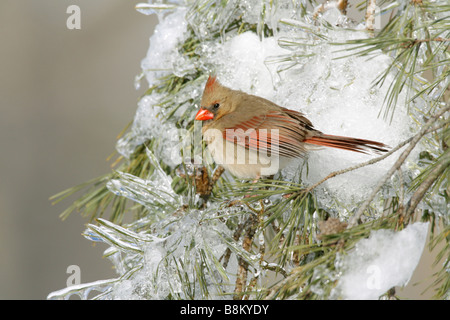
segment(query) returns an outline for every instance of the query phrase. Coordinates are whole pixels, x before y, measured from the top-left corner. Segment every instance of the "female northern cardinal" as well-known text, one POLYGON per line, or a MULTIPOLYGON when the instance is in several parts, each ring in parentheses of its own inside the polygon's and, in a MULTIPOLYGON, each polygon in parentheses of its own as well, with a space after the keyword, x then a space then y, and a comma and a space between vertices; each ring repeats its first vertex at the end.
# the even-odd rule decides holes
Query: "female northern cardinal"
POLYGON ((220 164, 237 177, 243 179, 254 179, 275 174, 291 160, 298 157, 302 157, 306 152, 308 145, 317 145, 337 148, 364 153, 371 151, 377 153, 387 151, 385 144, 373 141, 339 136, 327 135, 313 128, 312 124, 302 113, 281 107, 266 99, 222 86, 217 80, 215 76, 209 76, 204 91, 201 102, 201 107, 196 115, 195 120, 205 121, 202 130, 203 136, 216 163, 220 164))

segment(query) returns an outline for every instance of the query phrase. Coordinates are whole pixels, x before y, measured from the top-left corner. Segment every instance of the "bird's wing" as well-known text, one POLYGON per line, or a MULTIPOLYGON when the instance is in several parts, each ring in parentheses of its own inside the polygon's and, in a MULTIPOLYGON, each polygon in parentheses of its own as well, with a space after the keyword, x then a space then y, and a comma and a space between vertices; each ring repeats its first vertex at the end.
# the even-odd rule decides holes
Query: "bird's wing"
POLYGON ((284 109, 280 110, 272 110, 263 115, 255 116, 232 127, 226 128, 223 132, 224 139, 249 149, 270 154, 278 153, 281 156, 292 158, 301 156, 306 152, 302 142, 305 138, 307 134, 307 130, 313 126, 302 114, 292 110, 284 109))

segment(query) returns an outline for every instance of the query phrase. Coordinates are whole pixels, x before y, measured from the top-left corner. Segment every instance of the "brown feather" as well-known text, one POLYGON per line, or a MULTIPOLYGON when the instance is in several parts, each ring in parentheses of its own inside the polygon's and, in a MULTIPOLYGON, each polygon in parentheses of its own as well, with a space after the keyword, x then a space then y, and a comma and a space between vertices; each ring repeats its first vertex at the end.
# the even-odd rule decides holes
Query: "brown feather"
POLYGON ((263 115, 255 116, 249 120, 241 122, 231 127, 227 127, 223 132, 224 139, 242 146, 246 148, 270 154, 272 151, 277 150, 279 155, 291 158, 303 156, 306 151, 302 143, 306 135, 305 131, 301 129, 296 120, 281 112, 273 111, 263 115))
POLYGON ((304 143, 322 146, 331 147, 357 152, 368 154, 370 150, 371 151, 377 153, 385 152, 389 151, 385 148, 389 148, 385 144, 374 141, 341 136, 327 135, 323 134, 321 135, 315 136, 308 138, 303 141, 304 143))

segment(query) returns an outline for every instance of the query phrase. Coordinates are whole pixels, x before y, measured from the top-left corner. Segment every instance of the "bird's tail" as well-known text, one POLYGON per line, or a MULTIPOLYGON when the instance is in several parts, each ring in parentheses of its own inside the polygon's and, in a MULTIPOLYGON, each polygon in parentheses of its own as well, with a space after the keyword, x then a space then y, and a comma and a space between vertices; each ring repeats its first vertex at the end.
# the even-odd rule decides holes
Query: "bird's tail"
POLYGON ((323 134, 307 138, 303 141, 304 143, 322 146, 330 147, 363 153, 368 153, 373 152, 379 154, 387 151, 388 146, 382 143, 374 141, 362 139, 348 137, 329 135, 323 134))

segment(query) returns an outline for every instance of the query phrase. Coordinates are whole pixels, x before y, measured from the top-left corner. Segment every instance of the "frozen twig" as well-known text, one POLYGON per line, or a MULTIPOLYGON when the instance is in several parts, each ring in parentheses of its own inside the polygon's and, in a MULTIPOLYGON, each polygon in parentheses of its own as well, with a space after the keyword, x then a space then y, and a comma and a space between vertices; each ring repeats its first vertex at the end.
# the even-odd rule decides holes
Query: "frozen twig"
POLYGON ((213 187, 217 181, 223 173, 225 171, 224 167, 220 166, 218 166, 214 172, 212 177, 210 183, 209 193, 211 193, 213 187))
MULTIPOLYGON (((295 268, 282 280, 268 290, 267 294, 264 298, 264 300, 271 300, 276 298, 283 290, 284 287, 286 289, 294 287, 293 286, 297 287, 301 286, 303 281, 302 277, 307 272, 306 265, 302 266, 299 266, 295 268)), ((314 265, 319 265, 330 259, 330 254, 326 254, 316 259, 314 265)))
POLYGON ((437 164, 429 174, 420 185, 416 191, 412 196, 408 202, 406 209, 405 216, 408 217, 413 213, 415 209, 422 199, 427 191, 432 185, 439 177, 445 169, 450 166, 450 153, 448 152, 439 160, 438 160, 437 164))
POLYGON ((222 166, 218 166, 210 179, 207 171, 205 167, 196 168, 195 171, 194 180, 196 189, 196 193, 198 193, 204 200, 206 206, 206 200, 210 197, 213 188, 215 184, 225 170, 222 166))
MULTIPOLYGON (((259 243, 259 255, 260 257, 259 262, 259 266, 263 269, 266 264, 264 260, 265 252, 265 244, 264 237, 261 237, 259 243)), ((246 291, 248 292, 252 291, 254 287, 255 287, 260 275, 259 271, 251 280, 248 287, 246 291)), ((264 213, 264 205, 262 201, 261 202, 261 209, 258 215, 258 223, 260 226, 261 222, 262 216, 264 213)), ((244 300, 248 300, 251 294, 247 293, 244 298, 244 300)), ((261 231, 260 228, 259 231, 261 231)))
MULTIPOLYGON (((239 266, 236 281, 234 300, 239 300, 243 298, 243 293, 246 286, 247 281, 248 267, 248 262, 243 259, 242 257, 238 257, 238 262, 239 266)), ((245 251, 250 252, 253 243, 253 239, 256 229, 256 225, 258 222, 257 216, 252 214, 245 223, 245 233, 243 241, 242 247, 245 251)))
POLYGON ((366 29, 369 31, 374 31, 375 17, 376 4, 376 0, 369 0, 368 6, 367 6, 365 18, 366 20, 366 29))
POLYGON ((415 147, 419 141, 423 136, 429 132, 429 128, 445 113, 450 110, 450 106, 446 104, 446 107, 441 110, 433 116, 427 121, 419 132, 412 138, 408 147, 403 152, 400 156, 395 163, 387 173, 379 182, 371 194, 366 200, 359 208, 355 215, 351 219, 348 227, 350 228, 358 224, 358 222, 363 213, 367 208, 378 192, 385 183, 400 167, 404 162, 410 153, 415 147))
MULTIPOLYGON (((228 247, 225 251, 225 252, 219 260, 219 263, 222 259, 224 260, 223 264, 223 268, 226 269, 228 265, 229 260, 231 255, 231 249, 229 248, 228 247)), ((238 225, 234 233, 233 234, 233 240, 237 242, 239 239, 242 232, 244 228, 244 223, 242 223, 238 225)))
POLYGON ((378 157, 357 165, 330 173, 330 174, 318 182, 311 186, 306 189, 307 190, 301 191, 306 194, 308 193, 327 180, 336 176, 339 175, 358 169, 369 165, 374 164, 388 157, 401 148, 410 142, 414 138, 410 138, 406 140, 397 145, 397 146, 381 156, 378 157))

